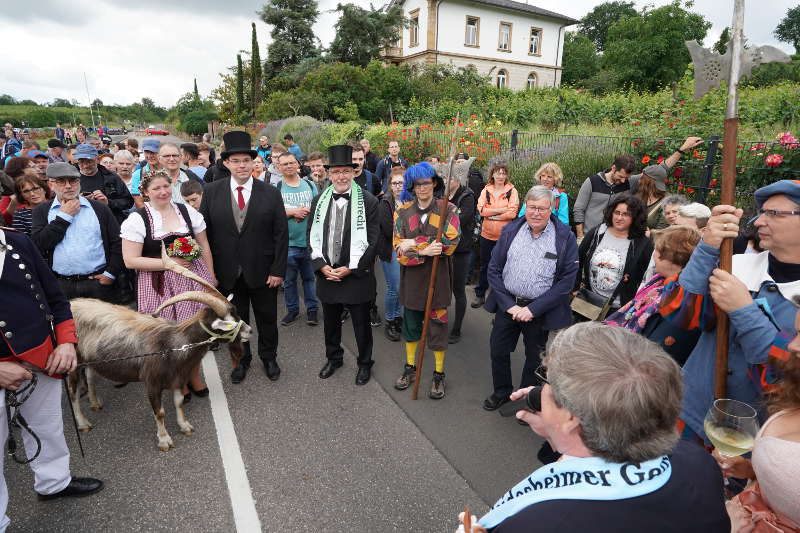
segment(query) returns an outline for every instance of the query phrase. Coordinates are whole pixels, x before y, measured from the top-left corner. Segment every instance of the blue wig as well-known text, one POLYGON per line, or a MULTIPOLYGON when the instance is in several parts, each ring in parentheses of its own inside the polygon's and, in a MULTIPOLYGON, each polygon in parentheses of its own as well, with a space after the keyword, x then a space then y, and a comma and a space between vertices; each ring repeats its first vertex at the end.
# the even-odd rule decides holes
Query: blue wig
POLYGON ((422 162, 408 168, 404 174, 404 187, 400 199, 404 202, 410 201, 414 197, 412 191, 415 182, 422 180, 433 179, 435 189, 440 185, 441 179, 437 174, 433 166, 427 162, 422 162))

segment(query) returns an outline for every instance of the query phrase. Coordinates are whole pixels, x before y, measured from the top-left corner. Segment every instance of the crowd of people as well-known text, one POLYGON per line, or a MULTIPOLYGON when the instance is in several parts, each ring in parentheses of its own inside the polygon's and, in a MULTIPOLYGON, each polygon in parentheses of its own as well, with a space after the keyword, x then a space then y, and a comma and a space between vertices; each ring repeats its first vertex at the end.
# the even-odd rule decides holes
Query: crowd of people
MULTIPOLYGON (((370 381, 373 363, 373 328, 382 327, 389 341, 401 342, 395 388, 402 391, 415 383, 421 341, 434 353, 434 369, 427 395, 436 401, 446 396, 445 357, 449 347, 461 341, 470 278, 477 273, 471 309, 485 308, 492 316, 487 349, 492 386, 482 408, 502 411, 522 399, 516 418, 546 439, 537 456, 546 465, 508 492, 472 529, 502 532, 536 530, 614 531, 625 528, 662 531, 795 531, 800 529, 798 467, 800 404, 800 182, 782 180, 755 191, 757 217, 742 225, 743 211, 733 206, 709 207, 666 192, 668 176, 681 157, 703 141, 690 136, 664 162, 637 171, 633 157, 622 155, 583 182, 574 200, 562 189, 563 171, 552 161, 540 166, 529 190, 518 191, 507 164, 494 160, 484 177, 467 154, 457 154, 452 163, 433 154, 421 162, 408 161, 394 140, 383 158, 373 153, 367 139, 306 154, 289 134, 279 143, 238 130, 225 133, 221 147, 209 142, 176 144, 151 138, 116 142, 78 128, 70 145, 60 127, 44 153, 37 142, 8 128, 0 135, 3 228, 0 232, 0 386, 13 392, 41 371, 40 386, 20 410, 54 453, 44 452, 31 463, 41 498, 88 494, 103 488, 99 480, 71 477, 60 421, 58 374, 75 370, 77 337, 67 301, 81 297, 96 298, 151 313, 171 297, 203 286, 164 268, 161 250, 169 250, 175 261, 231 296, 241 318, 249 324, 251 307, 257 328, 257 354, 270 381, 280 379, 279 330, 303 319, 312 327, 322 322, 326 356, 318 377, 327 379, 343 366, 342 327, 350 319, 357 347, 357 386, 370 381), (750 460, 711 453, 703 419, 714 402, 715 308, 729 315, 730 327, 727 396, 755 407, 764 422, 750 460), (723 239, 738 239, 732 274, 717 268, 723 239), (510 361, 521 333, 525 360, 516 391, 510 361), (383 316, 379 311, 376 268, 379 260, 384 280, 383 316), (734 498, 736 483, 723 485, 723 474, 742 481, 734 498), (287 314, 277 320, 281 291, 287 314)), ((184 301, 165 309, 161 316, 180 322, 196 315, 202 304, 184 301)), ((198 365, 183 388, 185 400, 209 395, 198 365)), ((229 378, 235 385, 246 379, 253 357, 249 342, 229 378)), ((0 484, 0 513, 6 509, 7 489, 0 484)), ((8 423, 1 423, 0 439, 7 439, 8 423)))

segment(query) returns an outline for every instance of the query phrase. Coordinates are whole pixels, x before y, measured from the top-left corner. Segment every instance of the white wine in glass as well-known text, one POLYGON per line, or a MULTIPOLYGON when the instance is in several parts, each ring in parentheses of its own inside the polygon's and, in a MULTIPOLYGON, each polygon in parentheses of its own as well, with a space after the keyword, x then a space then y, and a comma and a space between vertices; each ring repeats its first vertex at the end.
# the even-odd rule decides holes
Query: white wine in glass
POLYGON ((759 429, 758 419, 756 410, 746 403, 730 399, 716 399, 705 417, 704 430, 708 438, 721 455, 732 457, 741 455, 753 451, 754 441, 759 429))

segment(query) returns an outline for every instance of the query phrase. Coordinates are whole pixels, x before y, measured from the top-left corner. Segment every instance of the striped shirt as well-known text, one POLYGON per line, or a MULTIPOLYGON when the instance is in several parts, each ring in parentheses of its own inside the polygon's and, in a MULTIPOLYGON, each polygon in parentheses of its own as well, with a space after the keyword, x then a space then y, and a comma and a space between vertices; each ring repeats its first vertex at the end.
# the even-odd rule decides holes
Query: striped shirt
POLYGON ((12 227, 28 235, 31 235, 32 221, 32 210, 27 207, 18 207, 14 213, 12 227))
POLYGON ((505 288, 514 296, 530 299, 534 299, 545 293, 553 285, 557 261, 555 240, 556 232, 553 222, 549 220, 546 227, 538 237, 534 237, 528 224, 523 224, 518 231, 508 250, 506 262, 503 271, 503 280, 505 288))

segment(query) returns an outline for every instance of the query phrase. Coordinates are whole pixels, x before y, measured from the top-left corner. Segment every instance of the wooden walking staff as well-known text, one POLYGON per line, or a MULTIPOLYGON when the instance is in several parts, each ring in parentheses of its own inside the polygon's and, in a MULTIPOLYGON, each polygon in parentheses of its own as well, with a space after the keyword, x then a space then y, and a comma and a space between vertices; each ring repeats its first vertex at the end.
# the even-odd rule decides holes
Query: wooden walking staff
MULTIPOLYGON (((744 0, 734 0, 734 12, 731 31, 732 39, 725 54, 720 55, 703 48, 695 41, 686 42, 695 67, 695 98, 699 98, 713 87, 717 87, 724 78, 728 84, 727 100, 724 125, 721 200, 722 205, 735 205, 735 188, 738 128, 738 100, 737 91, 739 80, 749 75, 755 66, 769 62, 789 62, 790 58, 780 50, 770 46, 753 47, 747 50, 743 49, 744 0)), ((726 313, 717 309, 715 381, 715 398, 725 398, 728 370, 729 319, 726 313)), ((720 252, 720 268, 730 273, 732 269, 733 239, 727 238, 722 241, 720 252)))
MULTIPOLYGON (((417 347, 415 381, 412 393, 412 400, 417 400, 425 351, 434 291, 441 254, 432 257, 432 269, 428 285, 421 337, 417 347)), ((442 237, 448 213, 448 199, 450 183, 454 170, 460 119, 460 114, 458 114, 453 124, 453 133, 451 139, 450 151, 449 170, 446 182, 443 200, 440 211, 435 242, 441 242, 442 237)))

